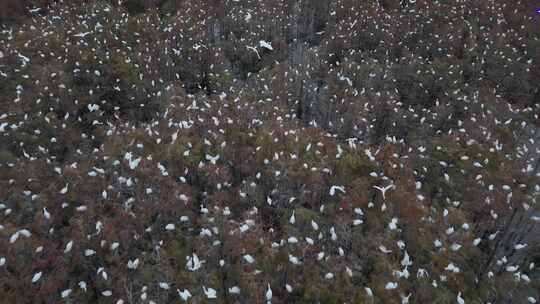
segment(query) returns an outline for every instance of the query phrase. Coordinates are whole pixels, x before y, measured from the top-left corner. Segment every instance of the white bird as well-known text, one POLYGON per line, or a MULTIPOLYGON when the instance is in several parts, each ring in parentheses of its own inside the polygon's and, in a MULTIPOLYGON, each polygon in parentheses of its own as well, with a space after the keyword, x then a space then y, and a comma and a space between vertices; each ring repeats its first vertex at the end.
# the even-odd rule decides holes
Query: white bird
POLYGON ((184 301, 187 301, 191 296, 192 298, 191 292, 190 294, 189 290, 185 289, 182 291, 181 292, 178 288, 177 290, 178 294, 180 298, 184 301))
POLYGON ((197 49, 204 48, 208 49, 206 45, 202 44, 195 44, 193 47, 194 50, 197 51, 199 50, 197 49))
POLYGON ((520 250, 528 246, 527 244, 516 244, 514 247, 515 250, 520 250))
POLYGON ((66 253, 70 252, 73 246, 73 241, 69 241, 66 245, 64 252, 65 253, 66 253))
POLYGON ((465 304, 465 300, 461 297, 461 292, 459 292, 457 296, 457 303, 460 304, 465 304))
POLYGON ((410 293, 406 296, 401 296, 402 301, 400 302, 403 304, 408 304, 409 302, 409 298, 411 297, 412 293, 410 293))
POLYGON ((429 274, 428 274, 427 270, 423 269, 424 268, 419 268, 417 272, 417 278, 421 278, 429 276, 429 274))
POLYGON ((249 50, 250 50, 254 51, 259 59, 261 59, 261 58, 257 49, 253 47, 247 46, 245 47, 249 50))
POLYGON ((21 54, 17 54, 17 55, 23 62, 23 66, 27 65, 26 64, 30 62, 30 58, 27 57, 21 54))
POLYGON ((208 154, 206 154, 206 160, 210 161, 211 163, 215 165, 217 161, 218 159, 219 161, 220 155, 214 156, 212 156, 208 154))
POLYGON ((168 283, 164 282, 159 282, 159 287, 162 289, 166 290, 170 289, 170 287, 168 283))
POLYGON ((331 186, 329 193, 332 196, 334 196, 336 192, 336 190, 338 190, 342 192, 342 193, 346 193, 345 191, 345 187, 343 186, 331 186))
POLYGON ((16 242, 19 237, 19 233, 18 231, 16 232, 15 233, 11 235, 9 242, 12 244, 12 243, 16 242))
POLYGON ((137 268, 139 264, 139 260, 138 258, 136 259, 132 261, 133 260, 128 260, 128 261, 127 265, 128 269, 137 269, 137 268))
POLYGON ((292 214, 289 220, 290 224, 294 225, 295 223, 295 211, 293 210, 292 214))
POLYGON ((385 246, 381 245, 380 244, 379 249, 380 251, 386 254, 391 253, 392 251, 387 249, 385 246))
POLYGON ((269 302, 271 302, 272 297, 273 293, 272 295, 272 290, 270 286, 270 284, 268 284, 268 287, 266 293, 266 300, 269 302))
POLYGON ((405 267, 410 266, 412 266, 413 262, 412 262, 410 257, 407 251, 405 251, 404 256, 401 262, 401 265, 405 267))
POLYGON ((318 224, 313 220, 311 220, 311 225, 313 229, 313 230, 317 231, 319 228, 318 224))
POLYGON ((46 208, 47 207, 43 208, 43 214, 46 219, 50 219, 51 215, 50 214, 47 210, 46 208))
POLYGON ((80 32, 82 33, 75 34, 74 37, 76 37, 83 38, 92 33, 93 32, 80 32))
POLYGON ((392 290, 397 288, 398 286, 398 284, 394 282, 389 282, 385 285, 385 289, 388 290, 392 290))
POLYGON ((65 187, 60 190, 60 194, 66 194, 68 192, 68 188, 69 184, 66 183, 65 187))
POLYGON ((28 230, 26 229, 22 229, 18 231, 19 234, 24 236, 25 237, 29 237, 31 236, 31 232, 28 230))
POLYGON ((289 254, 289 260, 292 264, 296 265, 300 265, 301 263, 298 258, 294 256, 289 254))
POLYGON ((285 285, 287 292, 292 293, 293 289, 291 285, 287 284, 285 285))
POLYGON ((263 40, 259 41, 259 46, 263 48, 265 48, 271 51, 273 51, 273 48, 271 44, 263 40))
POLYGON ((63 290, 61 293, 61 297, 64 298, 68 297, 71 294, 72 290, 70 289, 65 289, 67 290, 63 290))
POLYGON ((78 284, 81 289, 85 292, 87 291, 87 286, 86 282, 82 281, 81 280, 78 284))
POLYGON ((129 162, 129 166, 131 170, 134 170, 139 164, 142 158, 140 157, 134 160, 131 160, 130 158, 129 162))
POLYGON ((31 281, 33 282, 31 283, 36 283, 41 278, 42 274, 42 272, 38 272, 34 274, 31 281))
POLYGON ((213 299, 217 298, 217 293, 215 289, 208 287, 210 288, 205 288, 207 287, 203 286, 203 290, 205 294, 208 299, 213 299))
POLYGON ((514 272, 518 270, 519 268, 519 266, 514 266, 508 265, 510 266, 506 266, 506 271, 509 272, 514 272))
POLYGON ((240 288, 238 286, 234 286, 228 289, 229 293, 234 294, 240 294, 240 288))
POLYGON ((388 225, 389 229, 392 230, 396 230, 397 228, 398 219, 396 218, 392 218, 391 222, 388 225))
POLYGON ((455 272, 453 273, 458 273, 460 272, 460 268, 456 266, 452 263, 448 263, 450 264, 445 268, 444 269, 448 271, 455 272))
POLYGON ((336 241, 337 239, 337 235, 335 231, 335 228, 333 227, 330 228, 331 239, 332 241, 336 241))
POLYGON ((384 201, 385 199, 385 195, 386 191, 387 191, 395 186, 393 185, 389 185, 385 187, 382 187, 374 186, 372 187, 380 191, 381 191, 383 198, 384 201))
POLYGON ((451 250, 453 251, 457 251, 463 246, 457 243, 453 243, 451 246, 451 250))
POLYGON ((247 254, 243 256, 243 258, 247 263, 251 264, 255 262, 255 260, 251 255, 247 254))
POLYGON ((195 271, 201 268, 202 264, 202 261, 200 261, 198 256, 194 253, 189 257, 186 266, 189 271, 195 271))
POLYGON ((170 223, 166 225, 165 230, 170 231, 175 230, 175 225, 172 223, 170 223))

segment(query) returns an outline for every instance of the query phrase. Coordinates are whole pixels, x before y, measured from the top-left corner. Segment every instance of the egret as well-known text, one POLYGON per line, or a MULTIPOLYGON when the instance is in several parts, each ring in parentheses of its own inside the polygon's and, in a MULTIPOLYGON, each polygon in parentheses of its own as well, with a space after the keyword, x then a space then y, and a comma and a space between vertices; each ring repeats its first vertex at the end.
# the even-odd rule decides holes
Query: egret
POLYGON ((217 297, 217 291, 215 289, 208 287, 207 289, 204 285, 203 288, 203 290, 205 294, 208 299, 216 299, 217 297))
POLYGON ((459 292, 457 296, 457 303, 460 304, 465 304, 465 300, 461 297, 461 292, 459 292))
POLYGON ((243 256, 243 258, 247 263, 251 264, 255 262, 255 260, 251 255, 247 254, 243 256))
POLYGON ((330 190, 329 192, 330 196, 334 196, 336 192, 336 190, 338 190, 342 192, 342 193, 346 193, 345 191, 345 187, 343 186, 331 186, 330 190))
POLYGON ((200 261, 198 256, 194 253, 193 252, 192 256, 188 257, 188 261, 186 265, 187 269, 190 271, 195 271, 201 268, 203 261, 200 261))
POLYGON ((75 34, 74 37, 76 37, 83 38, 92 33, 93 32, 80 32, 82 33, 75 34))
POLYGON ((206 159, 206 160, 210 161, 214 166, 219 159, 220 157, 220 155, 214 156, 212 156, 208 154, 207 153, 205 157, 206 159))
POLYGON ((250 50, 254 51, 259 59, 261 59, 261 58, 257 49, 253 47, 247 46, 245 47, 249 50, 250 50))
POLYGON ((397 288, 398 287, 398 283, 393 282, 389 282, 385 285, 385 289, 388 290, 392 290, 397 288))
POLYGON ((42 272, 38 272, 34 274, 31 281, 33 282, 31 283, 35 283, 39 281, 42 275, 42 272))
POLYGON ((263 48, 265 48, 271 51, 273 51, 273 48, 271 44, 263 40, 259 41, 259 46, 263 48))
POLYGON ((271 302, 272 296, 272 290, 270 286, 270 284, 266 285, 269 287, 267 287, 266 296, 266 300, 269 302, 271 302))
POLYGON ((394 185, 390 185, 383 187, 374 186, 372 187, 378 190, 382 193, 383 199, 384 201, 385 199, 385 193, 390 189, 394 187, 394 185))
POLYGON ((177 289, 178 294, 183 301, 187 301, 190 297, 192 297, 191 293, 186 289, 185 289, 182 291, 181 291, 177 289))
POLYGON ((72 290, 70 289, 65 289, 67 290, 63 290, 61 293, 61 297, 64 298, 68 297, 71 294, 72 290))

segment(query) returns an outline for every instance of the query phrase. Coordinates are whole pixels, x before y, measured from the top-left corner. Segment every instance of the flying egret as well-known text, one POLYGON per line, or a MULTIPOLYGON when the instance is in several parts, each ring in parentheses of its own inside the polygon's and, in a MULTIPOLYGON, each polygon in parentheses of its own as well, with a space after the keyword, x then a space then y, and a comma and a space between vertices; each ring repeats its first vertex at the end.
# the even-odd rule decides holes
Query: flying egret
POLYGON ((93 32, 80 32, 82 33, 75 34, 74 37, 76 37, 83 38, 92 33, 93 32))
POLYGON ((382 193, 383 199, 384 201, 385 199, 385 195, 386 191, 387 191, 395 186, 393 185, 390 185, 383 187, 374 186, 372 187, 378 190, 382 193))
POLYGON ((206 160, 210 161, 211 163, 215 165, 218 160, 219 160, 220 156, 221 155, 213 156, 212 156, 208 154, 206 154, 206 160))
POLYGON ((263 48, 265 48, 271 51, 273 51, 273 48, 271 44, 263 40, 259 41, 259 46, 263 48))
POLYGON ((250 50, 254 51, 259 59, 261 59, 261 58, 258 51, 255 47, 246 46, 247 49, 250 50))

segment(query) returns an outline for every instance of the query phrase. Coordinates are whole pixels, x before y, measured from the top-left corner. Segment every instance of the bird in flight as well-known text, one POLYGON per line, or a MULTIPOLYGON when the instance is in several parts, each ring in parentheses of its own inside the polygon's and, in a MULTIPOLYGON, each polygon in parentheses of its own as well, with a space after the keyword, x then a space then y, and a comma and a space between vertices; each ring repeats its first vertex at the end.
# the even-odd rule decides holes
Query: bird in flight
POLYGON ((372 187, 378 190, 382 193, 383 199, 384 201, 385 199, 385 193, 390 189, 394 187, 394 185, 387 185, 389 186, 381 187, 377 186, 374 186, 372 187))
POLYGON ((260 42, 259 40, 259 45, 261 48, 265 48, 271 51, 273 51, 273 48, 271 44, 266 41, 262 40, 260 42))
POLYGON ((91 34, 93 32, 80 32, 82 33, 75 34, 74 37, 78 37, 82 38, 86 37, 86 36, 91 34))
POLYGON ((254 51, 259 59, 261 59, 260 55, 259 54, 259 53, 255 47, 246 46, 247 49, 250 50, 254 51))

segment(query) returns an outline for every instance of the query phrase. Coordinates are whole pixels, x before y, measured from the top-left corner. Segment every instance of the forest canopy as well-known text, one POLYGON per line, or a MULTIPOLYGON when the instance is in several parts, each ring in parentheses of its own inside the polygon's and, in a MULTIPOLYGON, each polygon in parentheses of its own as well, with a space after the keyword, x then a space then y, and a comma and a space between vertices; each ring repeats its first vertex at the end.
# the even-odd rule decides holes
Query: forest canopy
POLYGON ((532 0, 365 0, 73 0, 0 0, 0 303, 22 303, 535 303, 540 300, 540 131, 540 33, 538 3, 532 0))

